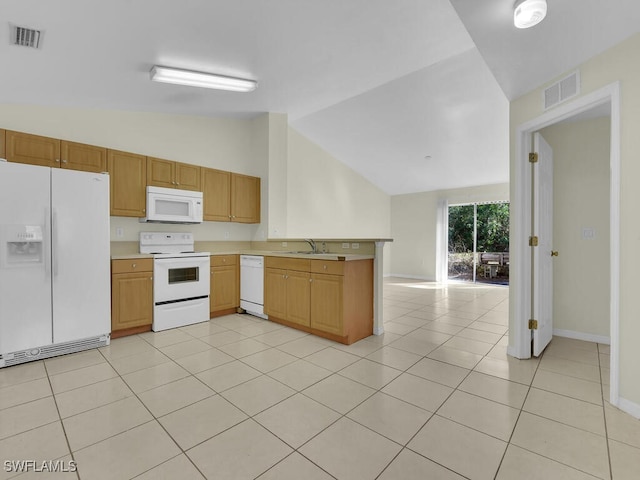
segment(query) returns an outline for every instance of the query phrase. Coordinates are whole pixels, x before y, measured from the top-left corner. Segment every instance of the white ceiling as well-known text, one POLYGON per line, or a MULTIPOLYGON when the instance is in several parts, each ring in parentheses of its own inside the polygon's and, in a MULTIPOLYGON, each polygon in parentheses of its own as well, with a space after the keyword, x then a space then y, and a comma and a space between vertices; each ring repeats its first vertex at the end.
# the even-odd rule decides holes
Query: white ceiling
POLYGON ((389 194, 396 194, 508 181, 508 101, 640 30, 640 2, 629 0, 606 0, 606 13, 596 10, 605 3, 599 0, 550 0, 548 19, 529 31, 517 31, 511 23, 513 0, 237 0, 56 0, 3 0, 0 24, 0 57, 4 65, 0 77, 0 102, 248 118, 263 112, 288 113, 291 125, 389 194), (243 94, 151 83, 148 70, 155 64, 255 78, 260 84, 255 92, 243 94), (9 23, 45 30, 41 51, 9 45, 9 23), (585 6, 586 13, 572 21, 570 7, 585 6))

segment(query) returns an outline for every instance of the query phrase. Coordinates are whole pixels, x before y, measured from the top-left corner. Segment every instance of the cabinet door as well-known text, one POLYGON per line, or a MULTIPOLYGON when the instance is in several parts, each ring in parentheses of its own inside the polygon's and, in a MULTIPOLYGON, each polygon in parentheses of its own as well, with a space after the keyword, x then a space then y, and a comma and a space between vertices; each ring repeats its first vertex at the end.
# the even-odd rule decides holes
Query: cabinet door
POLYGON ((0 129, 0 158, 6 158, 5 141, 5 131, 4 129, 0 129))
POLYGON ((205 221, 230 221, 230 196, 231 174, 232 173, 203 167, 201 171, 202 186, 204 206, 203 213, 203 217, 205 221))
POLYGON ((201 191, 201 167, 193 165, 175 162, 175 174, 176 188, 187 190, 201 191))
POLYGON ((287 276, 286 280, 287 286, 287 315, 286 320, 301 325, 308 327, 310 326, 310 273, 306 272, 292 271, 287 271, 287 276))
POLYGON ((265 271, 265 279, 264 284, 265 288, 264 303, 264 310, 267 315, 271 315, 278 318, 283 319, 287 319, 287 294, 286 271, 278 269, 267 268, 265 271))
POLYGON ((61 167, 77 170, 98 173, 107 171, 107 149, 105 148, 65 141, 61 141, 61 167))
POLYGON ((111 216, 145 217, 146 209, 146 156, 112 150, 108 150, 107 154, 108 164, 108 171, 110 175, 111 200, 111 216))
POLYGON ((342 336, 344 335, 343 320, 343 285, 344 277, 337 275, 312 274, 311 291, 311 328, 342 336))
POLYGON ((42 166, 55 167, 60 167, 60 140, 52 138, 11 131, 6 131, 6 157, 8 161, 42 166))
POLYGON ((260 223, 260 178, 231 173, 231 221, 242 223, 260 223))
POLYGON ((153 281, 151 272, 143 272, 139 273, 132 273, 112 275, 112 331, 141 326, 146 325, 151 325, 153 316, 153 281))
POLYGON ((169 188, 173 188, 176 186, 175 177, 175 162, 156 158, 148 157, 147 160, 147 171, 146 175, 147 181, 147 185, 169 188))
POLYGON ((210 311, 213 312, 220 310, 225 310, 238 307, 240 303, 236 300, 238 297, 238 286, 237 265, 228 265, 230 266, 211 267, 210 292, 210 311))

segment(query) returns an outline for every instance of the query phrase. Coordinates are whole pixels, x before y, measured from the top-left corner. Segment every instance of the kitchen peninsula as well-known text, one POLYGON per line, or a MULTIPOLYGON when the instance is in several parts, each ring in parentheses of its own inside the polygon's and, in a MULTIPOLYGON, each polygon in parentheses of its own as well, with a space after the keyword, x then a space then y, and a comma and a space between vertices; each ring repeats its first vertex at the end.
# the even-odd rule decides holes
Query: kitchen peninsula
MULTIPOLYGON (((255 255, 265 257, 265 310, 270 320, 334 340, 348 344, 370 335, 383 333, 382 314, 382 247, 392 239, 315 239, 317 253, 313 253, 311 247, 305 240, 295 239, 270 240, 261 242, 235 241, 196 241, 195 250, 211 252, 212 263, 211 310, 212 316, 232 313, 239 304, 239 255, 255 255), (225 282, 227 286, 221 287, 214 295, 214 283, 225 282), (220 292, 227 298, 220 299, 220 292)), ((111 242, 112 260, 140 259, 145 256, 139 253, 137 242, 111 242)))

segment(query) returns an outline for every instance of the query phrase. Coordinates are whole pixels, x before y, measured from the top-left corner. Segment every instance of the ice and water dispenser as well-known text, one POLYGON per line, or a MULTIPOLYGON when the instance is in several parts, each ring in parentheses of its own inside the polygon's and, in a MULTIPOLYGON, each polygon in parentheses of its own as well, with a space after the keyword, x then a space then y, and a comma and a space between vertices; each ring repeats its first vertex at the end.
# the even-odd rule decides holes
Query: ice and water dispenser
POLYGON ((42 227, 38 225, 5 225, 1 227, 2 229, 2 254, 0 258, 4 267, 23 267, 31 265, 37 266, 42 264, 44 260, 44 251, 42 227))

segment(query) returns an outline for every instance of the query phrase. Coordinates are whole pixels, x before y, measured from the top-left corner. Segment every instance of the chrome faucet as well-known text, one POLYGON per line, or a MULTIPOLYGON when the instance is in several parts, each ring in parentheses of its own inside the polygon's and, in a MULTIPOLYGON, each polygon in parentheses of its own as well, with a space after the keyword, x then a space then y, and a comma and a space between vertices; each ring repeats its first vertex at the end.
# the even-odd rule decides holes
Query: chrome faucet
POLYGON ((315 255, 317 252, 317 247, 315 241, 312 239, 304 239, 305 242, 309 243, 312 249, 312 251, 315 255))

